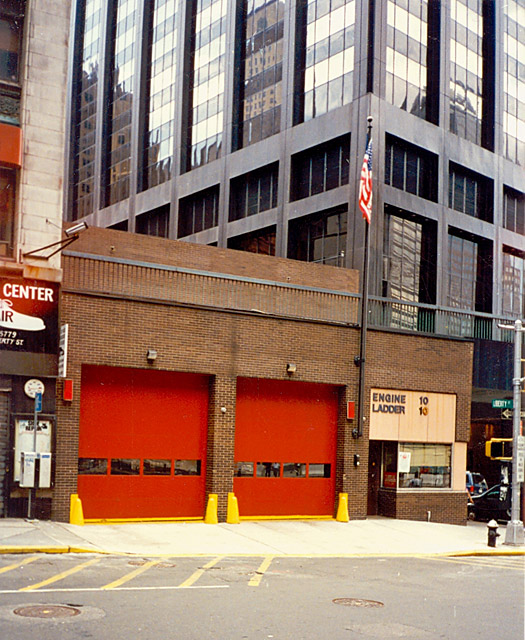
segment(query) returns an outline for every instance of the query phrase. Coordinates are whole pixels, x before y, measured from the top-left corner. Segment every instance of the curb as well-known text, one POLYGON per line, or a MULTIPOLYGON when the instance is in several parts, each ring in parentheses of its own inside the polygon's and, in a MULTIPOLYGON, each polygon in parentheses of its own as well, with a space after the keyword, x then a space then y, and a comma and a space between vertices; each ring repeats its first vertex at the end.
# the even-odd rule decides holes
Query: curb
MULTIPOLYGON (((162 557, 167 558, 202 557, 210 557, 218 555, 225 555, 229 557, 267 557, 269 553, 227 553, 221 552, 199 553, 165 553, 161 554, 151 553, 127 552, 68 546, 56 546, 50 547, 34 545, 22 547, 10 546, 0 546, 0 555, 40 553, 47 554, 65 554, 70 553, 108 555, 136 557, 162 557)), ((498 550, 494 551, 476 550, 418 553, 348 553, 326 554, 315 553, 309 554, 283 553, 272 553, 271 555, 276 558, 399 558, 463 557, 525 556, 525 549, 521 550, 498 550)))

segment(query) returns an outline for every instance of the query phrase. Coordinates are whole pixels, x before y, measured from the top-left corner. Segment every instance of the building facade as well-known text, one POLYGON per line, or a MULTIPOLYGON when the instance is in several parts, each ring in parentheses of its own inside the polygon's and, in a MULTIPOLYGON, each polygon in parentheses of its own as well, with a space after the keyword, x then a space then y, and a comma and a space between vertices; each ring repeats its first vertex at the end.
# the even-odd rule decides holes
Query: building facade
POLYGON ((241 518, 290 517, 335 517, 340 492, 347 493, 349 518, 364 518, 369 514, 459 524, 466 523, 467 498, 464 483, 469 425, 472 357, 472 341, 375 330, 369 332, 365 397, 366 420, 360 438, 355 436, 359 370, 354 361, 359 352, 358 275, 355 271, 90 227, 63 259, 61 321, 68 325, 67 375, 57 383, 56 471, 50 504, 53 519, 68 520, 71 494, 79 494, 86 520, 203 518, 210 493, 218 496, 218 519, 226 520, 229 492, 236 496, 241 518))
MULTIPOLYGON (((30 490, 22 477, 22 453, 34 451, 35 393, 42 393, 42 406, 38 415, 37 450, 45 454, 41 467, 44 476, 37 493, 33 493, 38 509, 31 514, 39 517, 50 514, 40 509, 50 492, 50 456, 55 436, 55 384, 57 372, 59 284, 61 279, 60 256, 54 252, 62 238, 64 167, 65 117, 70 9, 68 2, 47 3, 43 1, 3 0, 0 6, 0 516, 28 515, 27 504, 30 490)), ((35 471, 34 462, 26 458, 26 468, 35 471)))
POLYGON ((114 1, 80 0, 74 6, 74 48, 71 70, 66 218, 127 231, 362 270, 364 223, 357 211, 358 182, 365 145, 367 116, 373 116, 374 209, 370 235, 371 324, 412 331, 473 338, 476 345, 472 407, 474 441, 468 455, 477 468, 484 460, 484 440, 493 435, 510 435, 510 424, 490 405, 493 398, 510 397, 512 369, 511 333, 498 329, 498 320, 525 316, 525 74, 525 6, 522 0, 377 0, 370 2, 351 0, 196 0, 114 1))

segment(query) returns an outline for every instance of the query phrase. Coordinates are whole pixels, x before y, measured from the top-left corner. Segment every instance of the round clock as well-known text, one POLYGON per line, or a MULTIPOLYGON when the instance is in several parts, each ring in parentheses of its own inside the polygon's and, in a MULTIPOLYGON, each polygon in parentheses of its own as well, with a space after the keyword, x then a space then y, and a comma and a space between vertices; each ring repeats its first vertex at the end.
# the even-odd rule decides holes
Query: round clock
POLYGON ((44 394, 45 387, 42 381, 35 379, 30 379, 26 381, 24 387, 24 391, 27 396, 34 399, 37 393, 44 394))

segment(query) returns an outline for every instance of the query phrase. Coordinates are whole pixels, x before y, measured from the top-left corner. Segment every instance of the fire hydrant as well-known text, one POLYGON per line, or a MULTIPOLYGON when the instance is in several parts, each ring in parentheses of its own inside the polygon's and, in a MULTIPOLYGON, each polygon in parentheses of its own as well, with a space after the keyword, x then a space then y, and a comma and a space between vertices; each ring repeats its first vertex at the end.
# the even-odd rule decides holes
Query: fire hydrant
POLYGON ((496 539, 501 536, 497 531, 498 525, 496 521, 493 519, 487 523, 488 531, 488 547, 496 547, 496 539))

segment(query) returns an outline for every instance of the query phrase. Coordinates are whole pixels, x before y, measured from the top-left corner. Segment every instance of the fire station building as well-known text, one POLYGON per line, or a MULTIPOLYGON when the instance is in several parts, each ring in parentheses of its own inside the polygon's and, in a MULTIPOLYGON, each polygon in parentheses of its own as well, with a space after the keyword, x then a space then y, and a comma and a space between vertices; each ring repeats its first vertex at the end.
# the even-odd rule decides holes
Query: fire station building
POLYGON ((91 227, 80 236, 72 251, 64 252, 60 324, 68 326, 67 369, 57 383, 55 472, 50 515, 56 520, 68 520, 70 495, 78 492, 86 520, 141 519, 203 519, 209 494, 218 494, 218 520, 225 520, 228 493, 235 493, 241 517, 335 517, 340 492, 348 493, 349 518, 363 518, 371 514, 458 524, 466 521, 465 469, 470 413, 472 343, 466 340, 373 329, 368 330, 363 429, 359 435, 353 408, 358 396, 359 314, 358 275, 356 271, 91 227))

